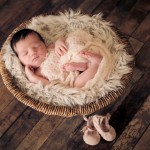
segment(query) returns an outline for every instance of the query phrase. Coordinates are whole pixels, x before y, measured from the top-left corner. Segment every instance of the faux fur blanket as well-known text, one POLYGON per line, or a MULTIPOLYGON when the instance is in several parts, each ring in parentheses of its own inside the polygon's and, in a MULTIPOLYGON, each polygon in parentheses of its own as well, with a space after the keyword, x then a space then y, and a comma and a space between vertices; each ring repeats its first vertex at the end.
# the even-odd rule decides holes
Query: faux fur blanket
POLYGON ((27 24, 26 28, 30 28, 40 33, 45 40, 47 45, 48 44, 57 40, 60 36, 65 35, 77 30, 82 30, 86 32, 91 35, 95 39, 99 39, 96 42, 95 47, 99 47, 99 45, 103 45, 101 49, 107 49, 111 55, 109 55, 108 60, 104 62, 103 69, 99 68, 94 78, 87 82, 86 86, 80 89, 76 88, 71 88, 55 81, 45 87, 41 87, 43 85, 30 83, 27 79, 25 75, 24 69, 19 60, 15 55, 10 47, 10 43, 4 44, 3 48, 3 60, 5 61, 6 67, 9 71, 13 77, 17 86, 21 88, 21 90, 38 101, 41 101, 45 103, 51 103, 55 105, 67 106, 82 105, 95 101, 98 101, 99 98, 104 96, 113 90, 114 92, 124 85, 121 84, 121 79, 123 75, 128 73, 132 70, 127 64, 133 60, 132 56, 127 54, 124 44, 120 43, 120 39, 112 29, 111 24, 103 20, 100 14, 95 15, 93 16, 83 15, 79 12, 69 11, 71 12, 61 13, 57 16, 51 15, 34 17, 29 24, 27 24), (109 74, 108 78, 102 78, 99 74, 105 74, 105 70, 109 70, 110 65, 112 58, 113 58, 114 67, 109 74), (100 71, 103 70, 103 73, 100 71))

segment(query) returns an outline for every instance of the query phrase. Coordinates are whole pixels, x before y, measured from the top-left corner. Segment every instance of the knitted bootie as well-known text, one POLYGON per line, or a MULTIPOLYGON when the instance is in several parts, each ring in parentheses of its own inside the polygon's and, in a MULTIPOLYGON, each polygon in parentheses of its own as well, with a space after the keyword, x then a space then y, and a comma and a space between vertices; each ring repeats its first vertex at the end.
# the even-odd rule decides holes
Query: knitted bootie
POLYGON ((114 128, 110 125, 109 124, 110 114, 105 115, 107 116, 102 116, 94 115, 92 118, 93 124, 96 129, 102 137, 104 140, 108 141, 112 141, 114 140, 116 136, 116 132, 114 128))
POLYGON ((87 125, 81 130, 84 132, 83 139, 84 140, 86 144, 91 145, 97 145, 100 141, 101 138, 99 134, 96 130, 93 125, 92 118, 93 117, 89 117, 88 120, 85 116, 84 119, 86 122, 87 120, 87 125))

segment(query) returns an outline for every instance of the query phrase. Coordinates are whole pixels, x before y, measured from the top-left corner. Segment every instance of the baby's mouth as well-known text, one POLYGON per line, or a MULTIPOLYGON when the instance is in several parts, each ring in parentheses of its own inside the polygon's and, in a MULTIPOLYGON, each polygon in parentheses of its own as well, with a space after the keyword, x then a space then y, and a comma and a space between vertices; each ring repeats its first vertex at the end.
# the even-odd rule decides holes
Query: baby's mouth
POLYGON ((37 56, 33 58, 32 62, 34 62, 38 60, 39 56, 37 56))

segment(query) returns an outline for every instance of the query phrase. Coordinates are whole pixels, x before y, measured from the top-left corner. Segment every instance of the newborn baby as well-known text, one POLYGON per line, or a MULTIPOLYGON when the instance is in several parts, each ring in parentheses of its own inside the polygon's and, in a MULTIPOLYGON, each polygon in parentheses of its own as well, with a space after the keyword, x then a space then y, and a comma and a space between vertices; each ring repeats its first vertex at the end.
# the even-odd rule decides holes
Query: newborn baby
MULTIPOLYGON (((25 71, 26 75, 30 82, 36 83, 40 82, 44 85, 48 84, 54 80, 58 79, 56 80, 62 81, 62 79, 60 76, 59 72, 61 72, 61 74, 64 74, 69 72, 78 71, 78 75, 76 77, 73 81, 73 86, 76 87, 83 87, 86 83, 88 80, 92 79, 97 71, 97 70, 102 59, 101 55, 98 55, 94 53, 86 51, 80 51, 82 52, 77 54, 84 58, 82 59, 85 61, 86 59, 86 62, 74 62, 75 60, 74 58, 72 62, 71 62, 66 59, 59 60, 58 56, 54 56, 54 52, 55 51, 51 50, 49 55, 47 55, 49 47, 46 46, 44 41, 42 37, 37 32, 30 29, 24 29, 19 31, 12 37, 11 44, 11 46, 23 65, 25 66, 25 71), (44 66, 47 61, 49 57, 54 59, 50 59, 50 62, 52 62, 53 66, 49 66, 50 71, 46 70, 48 72, 44 74, 44 66), (57 76, 53 77, 55 78, 50 79, 48 75, 54 74, 54 69, 57 73, 57 76), (63 64, 63 60, 67 60, 67 64, 63 64), (59 67, 57 66, 59 63, 59 67), (56 62, 55 64, 53 63, 56 62)), ((64 84, 66 80, 68 75, 65 77, 63 77, 64 83, 63 81, 64 84)), ((83 50, 82 47, 85 44, 79 42, 81 45, 81 50, 83 50)), ((54 49, 53 45, 52 44, 49 48, 54 49)), ((61 46, 59 50, 62 50, 61 46)), ((69 48, 69 44, 68 42, 68 46, 69 48)), ((67 38, 66 41, 67 43, 67 38)), ((69 59, 70 60, 71 56, 69 59)))

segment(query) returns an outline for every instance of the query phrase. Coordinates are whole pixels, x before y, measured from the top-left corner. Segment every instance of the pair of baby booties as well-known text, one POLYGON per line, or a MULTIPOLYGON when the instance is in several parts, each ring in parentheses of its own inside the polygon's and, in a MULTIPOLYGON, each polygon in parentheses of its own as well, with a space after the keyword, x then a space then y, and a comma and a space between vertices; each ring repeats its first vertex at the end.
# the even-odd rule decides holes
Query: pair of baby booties
POLYGON ((116 136, 116 132, 114 128, 109 124, 110 114, 106 114, 106 116, 99 116, 97 115, 91 116, 87 119, 88 118, 84 117, 84 120, 87 121, 87 125, 84 127, 83 127, 82 131, 84 132, 83 139, 84 140, 86 144, 91 145, 96 145, 100 142, 101 136, 104 140, 108 141, 112 141, 114 140, 116 136))

